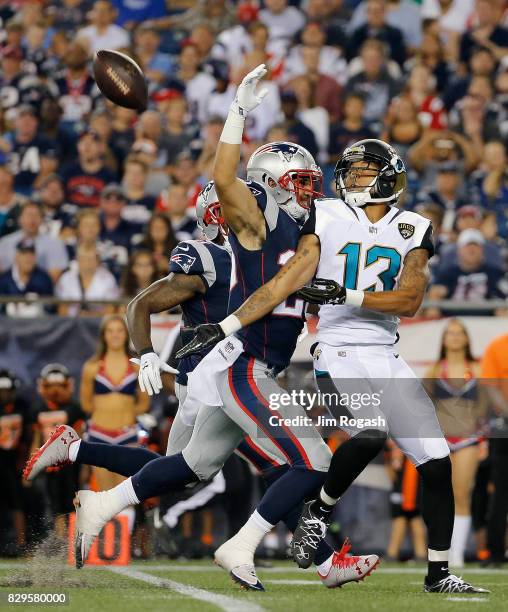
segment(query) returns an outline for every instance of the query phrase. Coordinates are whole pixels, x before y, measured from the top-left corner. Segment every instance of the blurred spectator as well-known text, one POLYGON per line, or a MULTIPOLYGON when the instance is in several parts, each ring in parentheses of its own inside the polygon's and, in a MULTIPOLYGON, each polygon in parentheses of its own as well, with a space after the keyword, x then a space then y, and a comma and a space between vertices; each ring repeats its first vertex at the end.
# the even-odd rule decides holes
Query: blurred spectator
POLYGON ((478 158, 478 153, 467 138, 455 132, 447 130, 424 130, 421 139, 408 150, 408 157, 410 165, 419 173, 422 187, 426 189, 431 187, 435 182, 439 166, 444 162, 456 162, 459 169, 460 180, 464 181, 466 174, 472 171, 476 166, 478 158))
POLYGON ((287 0, 264 0, 265 8, 259 11, 259 20, 267 26, 269 30, 269 38, 274 47, 276 46, 278 53, 282 55, 286 53, 293 38, 305 25, 305 16, 294 6, 288 6, 287 0))
POLYGON ((177 243, 173 230, 171 222, 165 214, 159 213, 155 213, 151 218, 148 224, 142 241, 139 246, 145 251, 150 252, 153 256, 156 264, 158 276, 168 275, 169 269, 169 257, 173 249, 177 243))
POLYGON ((14 263, 10 269, 0 275, 0 296, 24 296, 30 299, 34 299, 33 303, 28 304, 18 303, 1 304, 0 311, 10 316, 25 317, 41 316, 44 310, 41 304, 36 301, 37 296, 53 296, 53 284, 49 275, 42 269, 37 266, 37 260, 35 242, 30 239, 26 238, 17 243, 15 252, 14 263))
POLYGON ((386 58, 383 44, 375 39, 365 41, 361 49, 361 57, 363 68, 361 72, 350 78, 346 88, 348 92, 360 93, 364 96, 365 104, 365 119, 369 121, 381 120, 391 99, 398 94, 401 88, 401 84, 389 74, 386 65, 386 58))
POLYGON ((26 532, 22 480, 22 475, 19 467, 20 461, 25 453, 28 424, 30 418, 28 405, 19 394, 20 381, 10 370, 0 369, 0 430, 2 434, 0 438, 0 464, 4 493, 0 499, 0 515, 5 519, 5 511, 12 512, 14 527, 16 536, 14 554, 23 554, 26 541, 25 536, 26 532))
POLYGON ((144 73, 148 80, 155 84, 160 84, 165 82, 168 76, 173 70, 174 66, 170 56, 164 53, 159 50, 161 41, 157 30, 150 26, 142 25, 135 30, 135 45, 134 49, 136 57, 144 73))
POLYGON ((62 275, 55 288, 55 295, 63 300, 78 300, 77 304, 60 304, 58 310, 59 316, 100 316, 113 311, 115 306, 83 303, 79 304, 79 300, 113 300, 119 298, 119 289, 114 276, 105 267, 101 265, 98 251, 96 247, 90 247, 78 246, 77 253, 77 266, 71 268, 62 275))
MULTIPOLYGON (((451 299, 458 302, 474 305, 475 301, 481 300, 498 299, 505 300, 508 296, 508 287, 502 269, 492 264, 484 255, 485 239, 479 230, 467 229, 460 234, 457 241, 458 253, 458 258, 457 262, 442 261, 436 270, 433 279, 428 295, 429 300, 451 299)), ((504 310, 497 309, 496 314, 504 314, 504 310)), ((444 309, 443 314, 447 313, 444 309)))
POLYGON ((358 51, 367 39, 376 39, 382 42, 389 48, 389 57, 402 66, 406 58, 406 52, 404 40, 400 29, 387 24, 386 5, 385 0, 366 0, 366 23, 353 31, 349 39, 346 49, 346 56, 349 61, 356 56, 358 51))
POLYGON ((297 114, 298 106, 298 100, 296 95, 292 90, 287 90, 281 93, 281 99, 282 119, 285 125, 288 136, 288 140, 301 145, 308 150, 316 160, 318 152, 315 136, 313 132, 299 119, 297 114))
POLYGON ((22 70, 23 54, 20 46, 8 45, 0 49, 0 64, 1 68, 0 83, 0 97, 2 108, 5 110, 16 108, 21 102, 22 92, 31 78, 22 70))
POLYGON ((83 25, 86 19, 86 12, 90 9, 92 2, 89 0, 57 0, 47 7, 46 12, 50 18, 52 24, 56 31, 74 32, 83 25))
MULTIPOLYGON (((69 159, 75 156, 76 145, 75 140, 76 135, 67 131, 62 124, 62 119, 63 111, 57 98, 53 99, 48 97, 42 101, 40 108, 40 127, 39 131, 41 136, 58 145, 58 156, 60 165, 61 160, 69 159)), ((39 176, 36 183, 40 178, 39 176)))
MULTIPOLYGON (((84 428, 84 420, 85 416, 79 405, 72 397, 74 390, 74 380, 65 366, 58 363, 49 363, 41 370, 37 383, 38 396, 31 412, 32 428, 32 438, 31 451, 35 452, 59 425, 66 424, 71 426, 81 434, 84 428)), ((71 465, 61 467, 58 471, 48 470, 45 475, 45 488, 48 496, 49 508, 53 521, 56 536, 63 539, 67 532, 67 515, 73 511, 72 499, 78 483, 76 466, 71 465)))
POLYGON ((57 76, 54 81, 55 94, 58 98, 63 113, 60 126, 65 130, 75 133, 79 130, 80 124, 91 112, 95 106, 100 95, 101 95, 93 77, 90 73, 88 66, 88 58, 87 51, 81 42, 74 41, 69 44, 64 60, 65 67, 61 74, 57 76))
POLYGON ((6 165, 0 165, 0 238, 16 230, 18 227, 17 219, 19 215, 24 199, 14 191, 14 177, 10 168, 6 165))
POLYGON ((122 270, 127 263, 132 248, 141 237, 142 231, 142 225, 123 218, 123 213, 127 204, 127 198, 121 186, 113 183, 106 186, 101 194, 100 203, 101 229, 99 238, 102 244, 102 257, 107 263, 109 268, 116 278, 120 278, 122 270))
POLYGON ((199 156, 196 163, 196 168, 200 175, 200 180, 207 182, 212 179, 212 175, 215 158, 215 153, 219 144, 220 136, 222 132, 224 121, 222 117, 218 116, 211 116, 208 120, 203 130, 204 134, 203 140, 192 143, 199 146, 199 156))
POLYGON ((330 159, 330 163, 335 163, 344 150, 354 142, 368 138, 374 138, 375 136, 373 132, 365 121, 364 116, 365 105, 363 96, 358 93, 348 93, 344 99, 343 114, 343 119, 334 123, 330 127, 329 147, 328 151, 330 159))
POLYGON ((215 87, 215 80, 211 75, 202 71, 199 51, 194 43, 188 41, 184 43, 178 58, 178 66, 174 76, 167 81, 169 86, 183 91, 189 105, 189 111, 192 117, 201 122, 205 120, 207 103, 208 96, 212 93, 215 87))
POLYGON ((150 20, 155 20, 166 16, 167 12, 164 0, 138 0, 134 3, 128 0, 112 0, 112 4, 115 8, 117 12, 116 23, 128 30, 133 30, 137 25, 150 20))
POLYGON ((205 22, 202 22, 194 27, 190 33, 189 39, 196 47, 199 53, 201 62, 208 62, 211 58, 210 54, 216 39, 214 30, 210 25, 205 22))
POLYGON ((460 36, 467 28, 474 9, 475 0, 423 0, 421 11, 422 21, 429 23, 435 28, 435 34, 441 38, 446 46, 446 53, 448 58, 453 61, 457 61, 459 50, 460 36))
POLYGON ((230 27, 234 24, 235 13, 232 4, 226 0, 197 0, 194 6, 179 15, 173 15, 148 22, 149 25, 161 30, 166 30, 169 28, 180 28, 190 32, 193 28, 202 23, 207 23, 216 32, 220 32, 230 27))
POLYGON ((42 233, 43 216, 39 205, 28 200, 23 206, 17 221, 20 229, 0 239, 0 271, 4 271, 11 267, 14 263, 17 243, 26 238, 33 240, 35 244, 38 266, 47 272, 55 283, 61 273, 68 266, 68 257, 62 241, 46 234, 42 233))
POLYGON ((415 64, 419 64, 423 65, 430 70, 436 80, 436 90, 441 93, 453 78, 453 70, 451 64, 447 61, 443 44, 438 35, 428 30, 423 36, 421 44, 417 50, 415 55, 406 63, 405 68, 411 67, 415 64))
MULTIPOLYGON (((167 101, 165 106, 166 132, 164 144, 166 148, 167 159, 166 160, 168 166, 172 166, 180 153, 182 153, 196 136, 199 128, 198 124, 194 123, 188 121, 188 107, 186 99, 175 90, 164 90, 167 101)), ((162 100, 162 92, 159 92, 160 98, 156 98, 162 100)))
MULTIPOLYGON (((199 174, 196 164, 189 151, 184 151, 177 158, 173 171, 173 178, 175 182, 182 186, 187 198, 187 205, 191 207, 195 206, 197 198, 202 188, 198 180, 199 174)), ((162 193, 158 201, 157 206, 159 210, 167 210, 165 193, 162 193)))
POLYGON ((102 245, 99 240, 101 225, 99 213, 96 209, 88 209, 84 208, 78 212, 75 219, 75 236, 70 238, 66 241, 66 245, 70 260, 75 260, 77 246, 84 246, 90 248, 97 246, 102 260, 102 245))
POLYGON ((13 132, 9 132, 0 142, 0 149, 8 153, 9 164, 15 177, 14 186, 16 191, 24 195, 30 195, 35 181, 42 169, 46 172, 55 171, 57 167, 56 152, 56 144, 41 136, 38 131, 39 123, 35 109, 29 105, 21 105, 17 109, 13 132))
POLYGON ((112 133, 111 118, 109 112, 105 109, 98 109, 89 116, 88 121, 88 125, 91 131, 95 132, 99 136, 100 152, 106 168, 116 175, 119 171, 119 166, 117 158, 110 146, 112 133))
POLYGON ((117 13, 112 3, 108 0, 96 0, 89 14, 90 25, 77 31, 77 40, 84 42, 88 51, 90 56, 101 49, 119 49, 129 47, 130 40, 127 31, 114 23, 117 13))
POLYGON ((495 213, 498 227, 498 231, 501 237, 508 240, 508 173, 506 169, 507 163, 506 149, 503 143, 498 141, 494 141, 486 144, 484 150, 481 166, 477 172, 473 174, 472 179, 473 187, 478 203, 484 208, 495 213))
POLYGON ((415 206, 415 212, 430 220, 432 224, 433 229, 435 256, 430 260, 430 264, 431 269, 435 268, 439 264, 441 251, 443 247, 446 243, 446 239, 443 235, 442 230, 442 225, 444 217, 444 209, 440 206, 432 202, 425 202, 415 206))
POLYGON ((344 85, 347 79, 347 63, 341 52, 338 48, 326 44, 326 25, 313 21, 309 21, 301 32, 301 44, 292 47, 284 63, 284 81, 300 74, 304 73, 305 69, 302 54, 303 47, 316 47, 319 51, 319 64, 318 68, 319 72, 332 78, 341 85, 344 85))
POLYGON ((492 80, 496 66, 496 62, 494 57, 488 49, 481 47, 475 47, 472 52, 468 64, 468 70, 466 75, 452 75, 448 84, 443 93, 443 99, 448 110, 452 108, 455 103, 466 95, 473 76, 485 76, 492 80))
POLYGON ((407 83, 407 93, 414 107, 418 114, 418 118, 423 128, 435 130, 445 129, 448 124, 447 113, 443 101, 436 95, 436 79, 429 68, 424 64, 415 64, 412 68, 407 83))
POLYGON ((187 240, 197 237, 198 231, 194 208, 189 208, 186 186, 181 183, 174 183, 168 190, 164 198, 164 208, 167 215, 170 220, 174 234, 178 241, 187 240))
POLYGON ((134 222, 143 224, 148 221, 155 207, 156 199, 154 196, 148 194, 146 190, 146 186, 148 174, 148 168, 145 162, 134 155, 128 157, 125 163, 123 180, 122 184, 123 188, 123 192, 127 200, 127 205, 123 211, 123 218, 134 222))
POLYGON ((168 174, 166 165, 167 161, 166 156, 166 150, 159 150, 158 145, 154 141, 147 138, 139 138, 134 143, 131 148, 132 153, 146 164, 149 170, 146 185, 146 189, 149 194, 157 196, 170 184, 170 178, 168 174))
POLYGON ((409 95, 404 94, 393 99, 389 106, 385 119, 385 128, 381 136, 382 139, 391 143, 397 150, 402 157, 405 158, 408 150, 411 145, 418 141, 421 136, 422 128, 417 112, 409 95))
POLYGON ((474 48, 478 46, 487 48, 493 55, 497 61, 501 61, 508 53, 508 30, 499 25, 502 13, 502 3, 492 0, 476 0, 475 4, 476 12, 476 23, 472 28, 463 34, 460 43, 460 53, 459 60, 466 65, 474 48))
POLYGON ((111 131, 109 146, 116 158, 119 167, 122 167, 125 159, 130 152, 131 147, 135 139, 135 135, 133 126, 136 116, 136 111, 118 106, 113 106, 112 110, 111 131))
POLYGON ((269 77, 274 80, 278 80, 282 75, 284 64, 283 56, 270 50, 268 45, 269 41, 269 32, 268 28, 264 23, 257 21, 250 24, 247 29, 248 37, 246 44, 247 50, 242 54, 231 60, 231 66, 234 72, 234 80, 239 83, 249 70, 251 66, 255 66, 261 63, 265 63, 269 69, 269 77))
POLYGON ((316 91, 309 75, 302 75, 292 79, 288 85, 288 89, 295 92, 298 102, 298 117, 305 125, 311 129, 321 152, 327 150, 329 139, 329 125, 330 121, 328 111, 317 103, 314 98, 316 91))
POLYGON ((78 160, 63 167, 62 172, 62 177, 65 185, 67 202, 80 207, 90 206, 95 208, 99 205, 101 193, 105 185, 113 181, 115 176, 105 167, 101 152, 102 146, 100 136, 94 131, 88 128, 81 133, 77 144, 78 154, 78 160))
POLYGON ((61 233, 66 229, 70 228, 73 223, 76 211, 76 207, 65 203, 65 192, 62 180, 57 174, 51 174, 44 179, 37 194, 37 200, 41 207, 41 211, 43 216, 43 223, 46 233, 56 238, 60 237, 61 233))
POLYGON ((132 298, 156 281, 160 276, 158 272, 154 256, 150 251, 144 250, 138 250, 131 256, 122 276, 121 287, 123 297, 132 298))

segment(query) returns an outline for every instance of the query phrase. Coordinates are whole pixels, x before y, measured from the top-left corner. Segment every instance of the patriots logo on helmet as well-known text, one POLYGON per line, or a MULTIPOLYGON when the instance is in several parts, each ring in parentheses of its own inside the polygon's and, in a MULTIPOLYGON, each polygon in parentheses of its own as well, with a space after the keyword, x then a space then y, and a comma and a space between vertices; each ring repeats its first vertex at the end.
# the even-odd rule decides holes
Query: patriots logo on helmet
POLYGON ((298 151, 298 147, 289 143, 279 142, 281 143, 276 143, 270 144, 265 147, 259 151, 259 153, 272 152, 277 153, 281 153, 288 163, 298 151))
POLYGON ((170 261, 175 263, 182 268, 182 269, 187 274, 196 260, 196 258, 189 255, 180 253, 176 253, 176 254, 172 256, 170 261))

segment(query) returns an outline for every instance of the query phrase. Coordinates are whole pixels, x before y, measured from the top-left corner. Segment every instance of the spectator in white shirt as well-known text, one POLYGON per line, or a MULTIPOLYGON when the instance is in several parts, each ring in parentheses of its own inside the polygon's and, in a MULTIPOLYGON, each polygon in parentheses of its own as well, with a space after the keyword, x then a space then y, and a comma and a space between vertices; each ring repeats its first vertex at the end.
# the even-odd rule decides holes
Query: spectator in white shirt
POLYGON ((13 265, 15 257, 16 245, 24 238, 31 238, 35 243, 37 259, 37 265, 48 273, 55 283, 68 265, 68 257, 64 243, 58 238, 42 233, 43 216, 39 204, 29 201, 24 204, 18 220, 20 229, 6 236, 0 240, 0 271, 5 271, 13 265))
POLYGON ((281 55, 285 54, 294 36, 305 26, 305 18, 302 12, 293 6, 287 6, 287 0, 265 0, 265 8, 259 12, 259 20, 269 28, 270 38, 270 42, 279 45, 277 50, 281 55))
MULTIPOLYGON (((73 299, 80 300, 102 300, 117 299, 120 293, 117 283, 112 273, 100 264, 100 258, 96 246, 79 246, 77 250, 77 267, 70 269, 62 275, 56 286, 55 293, 58 298, 69 300, 73 299)), ((60 316, 101 316, 115 311, 113 305, 86 304, 78 304, 60 304, 58 311, 60 316)))
POLYGON ((91 23, 89 26, 81 29, 77 32, 77 39, 84 41, 87 46, 90 55, 101 49, 118 49, 128 47, 130 43, 129 35, 126 30, 114 23, 116 16, 116 11, 109 0, 96 0, 89 14, 91 23))

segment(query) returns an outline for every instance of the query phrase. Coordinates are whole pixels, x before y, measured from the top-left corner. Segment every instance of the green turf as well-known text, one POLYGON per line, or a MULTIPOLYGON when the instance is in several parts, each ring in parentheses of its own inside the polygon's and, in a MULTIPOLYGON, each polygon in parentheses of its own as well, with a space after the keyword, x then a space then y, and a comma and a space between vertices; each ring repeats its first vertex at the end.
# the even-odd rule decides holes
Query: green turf
MULTIPOLYGON (((37 587, 7 587, 5 581, 16 584, 27 574, 26 565, 20 562, 15 569, 6 569, 0 560, 0 591, 23 592, 43 591, 58 592, 63 590, 70 595, 70 605, 63 607, 64 610, 84 612, 128 612, 136 610, 188 612, 215 612, 221 608, 206 601, 197 600, 174 591, 175 583, 191 586, 206 592, 230 598, 220 602, 224 609, 247 612, 249 603, 258 605, 258 610, 289 612, 319 612, 323 610, 333 610, 362 612, 374 610, 410 612, 431 612, 445 610, 508 610, 508 581, 504 572, 468 573, 468 568, 462 573, 466 578, 493 591, 490 595, 482 597, 482 601, 471 601, 471 597, 425 594, 421 590, 424 569, 385 564, 363 583, 345 585, 342 589, 328 590, 321 585, 313 572, 298 571, 292 563, 280 563, 273 571, 261 569, 257 571, 267 590, 263 593, 244 592, 235 585, 224 572, 215 569, 209 564, 175 562, 178 568, 173 570, 170 562, 133 563, 131 568, 154 577, 170 580, 173 588, 156 586, 122 575, 117 575, 106 569, 63 570, 48 558, 48 567, 41 567, 37 587), (289 584, 284 581, 309 580, 309 585, 289 584), (58 574, 58 584, 51 584, 51 576, 58 574), (459 601, 449 601, 449 597, 456 597, 459 601), (154 564, 165 568, 154 569, 154 564)), ((33 609, 37 606, 6 606, 4 599, 0 606, 4 610, 16 608, 33 609)), ((56 609, 47 604, 46 609, 56 609)))

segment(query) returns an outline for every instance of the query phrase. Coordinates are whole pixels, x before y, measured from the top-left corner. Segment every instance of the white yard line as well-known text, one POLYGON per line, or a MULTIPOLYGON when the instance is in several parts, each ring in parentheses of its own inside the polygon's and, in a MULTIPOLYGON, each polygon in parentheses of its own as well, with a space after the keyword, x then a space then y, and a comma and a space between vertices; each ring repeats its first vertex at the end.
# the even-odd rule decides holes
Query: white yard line
POLYGON ((284 579, 266 579, 262 582, 273 584, 288 585, 320 586, 321 582, 318 580, 284 579))
POLYGON ((112 572, 159 587, 169 589, 178 593, 189 597, 193 599, 204 601, 215 605, 225 612, 265 612, 262 607, 249 601, 237 599, 228 596, 222 595, 206 590, 197 588, 165 578, 160 578, 138 570, 132 567, 105 566, 102 568, 112 572))
POLYGON ((484 597, 460 597, 456 596, 454 597, 445 597, 446 601, 470 603, 487 602, 488 602, 488 598, 484 597))

